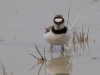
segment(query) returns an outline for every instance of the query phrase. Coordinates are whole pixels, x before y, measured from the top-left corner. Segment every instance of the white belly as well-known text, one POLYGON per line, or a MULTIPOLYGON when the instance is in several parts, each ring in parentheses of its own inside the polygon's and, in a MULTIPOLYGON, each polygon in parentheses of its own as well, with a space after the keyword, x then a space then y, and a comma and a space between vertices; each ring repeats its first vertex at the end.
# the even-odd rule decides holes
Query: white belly
POLYGON ((52 31, 49 32, 44 34, 44 37, 50 44, 55 45, 64 45, 66 41, 66 34, 56 34, 52 33, 52 31))

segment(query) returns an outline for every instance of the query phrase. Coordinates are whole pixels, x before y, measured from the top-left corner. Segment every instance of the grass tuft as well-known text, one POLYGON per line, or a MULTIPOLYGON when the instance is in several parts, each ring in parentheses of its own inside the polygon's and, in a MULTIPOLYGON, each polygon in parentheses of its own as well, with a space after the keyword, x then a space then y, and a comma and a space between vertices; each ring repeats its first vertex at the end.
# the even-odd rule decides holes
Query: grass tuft
POLYGON ((75 32, 78 30, 76 29, 77 30, 73 32, 73 36, 72 43, 73 41, 74 52, 76 49, 76 45, 77 47, 78 50, 78 46, 81 47, 79 48, 84 50, 86 42, 88 45, 89 37, 89 26, 87 32, 85 31, 83 25, 82 26, 79 32, 75 32))
MULTIPOLYGON (((2 70, 2 74, 4 75, 8 75, 7 70, 6 72, 6 68, 1 60, 0 61, 1 68, 2 70)), ((13 71, 12 71, 10 75, 13 75, 13 71)))
MULTIPOLYGON (((38 60, 38 63, 31 68, 30 70, 34 69, 34 68, 40 64, 41 64, 41 65, 38 71, 38 75, 39 75, 43 65, 44 63, 46 66, 46 60, 45 53, 45 47, 44 50, 44 56, 41 54, 36 44, 35 43, 35 47, 37 51, 41 58, 34 56, 36 55, 30 54, 30 55, 38 60)), ((45 65, 45 69, 46 67, 45 65)), ((45 74, 46 74, 46 73, 45 72, 45 74)))

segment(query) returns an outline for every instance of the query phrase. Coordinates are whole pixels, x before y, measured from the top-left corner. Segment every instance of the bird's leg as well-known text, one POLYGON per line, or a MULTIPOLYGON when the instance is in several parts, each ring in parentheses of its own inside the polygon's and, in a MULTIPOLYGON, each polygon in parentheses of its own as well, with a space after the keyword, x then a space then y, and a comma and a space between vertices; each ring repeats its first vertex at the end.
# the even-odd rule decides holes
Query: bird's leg
POLYGON ((66 43, 66 46, 69 47, 68 43, 66 43))
POLYGON ((51 59, 52 59, 53 47, 53 45, 50 46, 51 54, 51 59))
POLYGON ((61 45, 61 54, 63 54, 64 50, 64 45, 61 45))
POLYGON ((61 50, 64 51, 64 45, 61 45, 61 50))

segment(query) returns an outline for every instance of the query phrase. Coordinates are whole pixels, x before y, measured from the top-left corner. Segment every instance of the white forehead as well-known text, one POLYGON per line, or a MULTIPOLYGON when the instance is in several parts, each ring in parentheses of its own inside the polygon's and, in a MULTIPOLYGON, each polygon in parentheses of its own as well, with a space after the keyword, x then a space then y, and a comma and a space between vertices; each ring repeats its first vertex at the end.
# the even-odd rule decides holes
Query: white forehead
POLYGON ((55 21, 57 22, 61 22, 62 20, 62 18, 56 18, 55 21))

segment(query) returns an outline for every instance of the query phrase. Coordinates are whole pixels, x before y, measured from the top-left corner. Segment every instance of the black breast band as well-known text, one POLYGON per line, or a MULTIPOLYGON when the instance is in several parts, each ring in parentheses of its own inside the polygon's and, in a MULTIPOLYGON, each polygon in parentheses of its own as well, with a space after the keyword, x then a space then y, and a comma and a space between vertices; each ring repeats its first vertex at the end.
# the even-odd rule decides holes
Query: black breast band
POLYGON ((56 30, 54 29, 54 25, 51 30, 52 30, 52 32, 56 34, 60 34, 67 33, 68 29, 67 27, 62 28, 64 29, 56 30))

